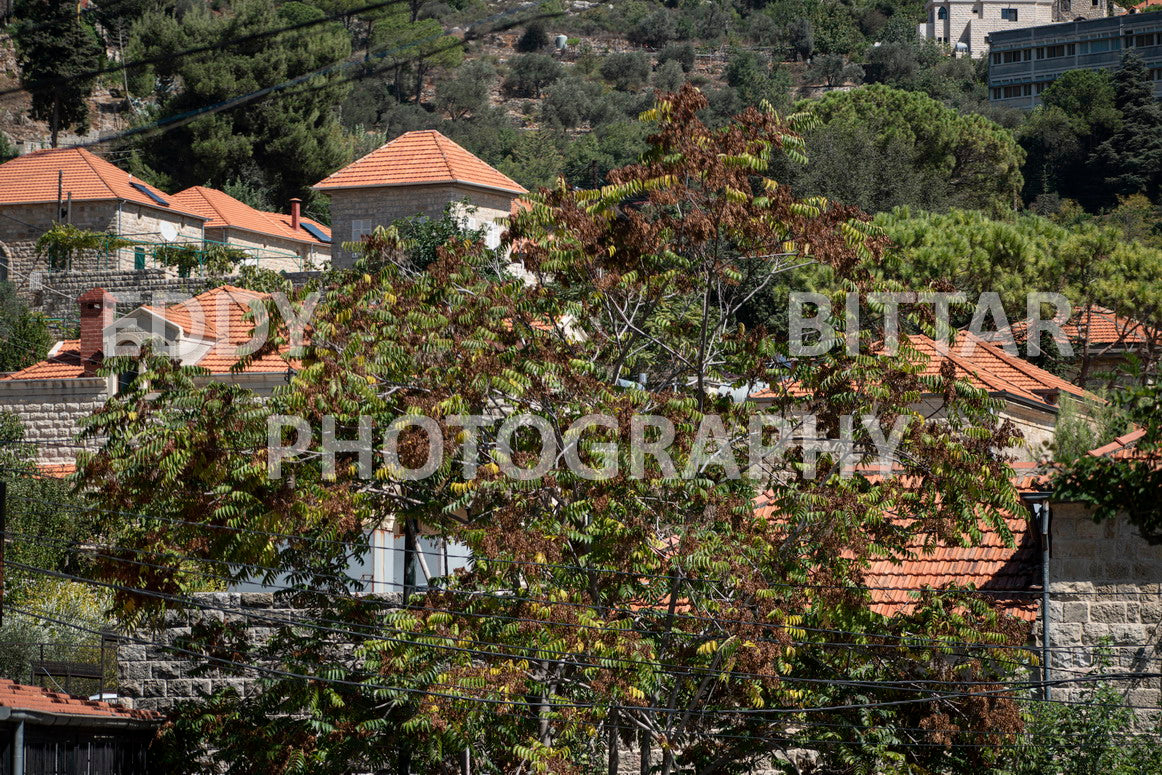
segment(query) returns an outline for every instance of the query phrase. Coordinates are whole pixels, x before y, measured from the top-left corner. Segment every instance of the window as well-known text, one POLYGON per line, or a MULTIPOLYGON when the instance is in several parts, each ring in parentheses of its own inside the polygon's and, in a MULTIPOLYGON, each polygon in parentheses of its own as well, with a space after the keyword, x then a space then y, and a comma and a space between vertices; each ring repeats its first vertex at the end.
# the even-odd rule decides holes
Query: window
POLYGON ((1076 44, 1063 44, 1059 45, 1042 47, 1037 49, 1037 59, 1048 59, 1074 55, 1076 52, 1076 44))
POLYGON ((1013 51, 1008 51, 1000 52, 999 57, 999 61, 993 60, 997 62, 995 63, 1004 64, 1018 63, 1022 61, 1022 51, 1018 50, 1013 51))
POLYGON ((1154 45, 1155 37, 1153 34, 1145 34, 1135 36, 1135 47, 1146 47, 1154 45))
POLYGON ((117 375, 117 387, 116 394, 120 394, 128 390, 138 376, 137 368, 134 367, 126 371, 119 372, 117 375))
POLYGON ((937 11, 937 19, 942 20, 947 19, 947 9, 944 7, 940 7, 937 11))
POLYGON ((145 249, 141 246, 135 247, 133 252, 134 258, 134 269, 139 271, 145 269, 145 249))
POLYGON ((1082 43, 1080 53, 1087 54, 1100 53, 1120 49, 1122 44, 1120 39, 1114 38, 1103 39, 1088 41, 1082 43))
POLYGON ((1003 8, 1001 11, 1001 19, 1014 22, 1018 21, 1018 9, 1014 8, 1003 8))
POLYGON ((1071 0, 1061 0, 1061 11, 1067 13, 1071 11, 1071 0))
POLYGON ((361 241, 364 237, 372 232, 373 226, 371 220, 357 220, 352 220, 351 235, 351 241, 361 241))

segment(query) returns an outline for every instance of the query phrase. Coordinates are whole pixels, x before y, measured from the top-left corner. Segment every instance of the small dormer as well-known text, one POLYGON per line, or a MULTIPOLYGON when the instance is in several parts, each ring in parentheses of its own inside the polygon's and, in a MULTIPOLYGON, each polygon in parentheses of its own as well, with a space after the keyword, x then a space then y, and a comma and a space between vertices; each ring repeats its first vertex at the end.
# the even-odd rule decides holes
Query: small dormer
POLYGON ((118 356, 137 356, 145 344, 151 343, 154 353, 177 359, 182 365, 195 365, 214 347, 216 340, 210 335, 206 326, 198 326, 196 321, 187 329, 160 310, 147 306, 143 306, 113 321, 105 330, 106 352, 118 356))

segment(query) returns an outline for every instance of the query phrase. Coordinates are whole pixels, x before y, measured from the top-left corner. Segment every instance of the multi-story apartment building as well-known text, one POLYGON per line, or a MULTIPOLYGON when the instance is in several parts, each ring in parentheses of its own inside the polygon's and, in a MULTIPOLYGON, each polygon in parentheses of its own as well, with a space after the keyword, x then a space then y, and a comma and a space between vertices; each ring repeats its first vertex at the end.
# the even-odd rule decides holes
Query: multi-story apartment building
POLYGON ((1065 72, 1078 69, 1097 70, 1117 70, 1126 51, 1136 51, 1150 67, 1156 95, 1162 98, 1162 13, 1146 13, 1087 20, 990 33, 989 87, 991 100, 1003 105, 1020 108, 1031 108, 1040 103, 1040 93, 1065 72))
POLYGON ((930 0, 927 4, 928 21, 918 27, 919 36, 949 45, 955 54, 979 59, 988 52, 988 36, 995 32, 1015 30, 1062 21, 1104 17, 1107 13, 1107 0, 930 0))

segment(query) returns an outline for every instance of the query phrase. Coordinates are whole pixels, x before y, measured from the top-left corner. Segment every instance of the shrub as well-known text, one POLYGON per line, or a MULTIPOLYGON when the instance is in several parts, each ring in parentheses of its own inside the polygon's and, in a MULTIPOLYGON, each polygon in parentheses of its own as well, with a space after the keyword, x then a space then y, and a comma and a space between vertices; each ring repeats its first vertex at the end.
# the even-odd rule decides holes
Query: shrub
POLYGON ((676 38, 678 33, 677 25, 672 15, 667 9, 661 8, 645 17, 630 29, 627 38, 635 44, 657 48, 663 46, 676 38))
POLYGON ((547 46, 549 42, 548 34, 543 21, 539 20, 533 20, 524 30, 516 44, 516 50, 523 53, 530 53, 539 51, 547 46))
POLYGON ((521 97, 539 97, 544 88, 558 79, 562 74, 562 67, 557 61, 545 54, 521 54, 512 60, 509 73, 504 82, 504 90, 508 95, 521 97))
POLYGON ((636 52, 632 53, 620 53, 609 55, 600 67, 600 75, 616 88, 623 90, 629 90, 639 88, 646 83, 650 75, 651 69, 648 57, 644 53, 636 52))
POLYGON ((690 72, 693 68, 695 61, 695 50, 692 44, 688 43, 672 43, 663 48, 658 57, 658 65, 660 66, 670 61, 677 61, 682 68, 684 72, 690 72))

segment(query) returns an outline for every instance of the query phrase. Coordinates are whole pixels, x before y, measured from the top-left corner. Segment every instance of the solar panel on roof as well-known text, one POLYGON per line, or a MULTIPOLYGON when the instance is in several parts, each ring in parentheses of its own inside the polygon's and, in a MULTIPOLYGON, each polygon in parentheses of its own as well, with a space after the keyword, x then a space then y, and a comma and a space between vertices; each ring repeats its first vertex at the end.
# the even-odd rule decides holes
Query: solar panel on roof
POLYGON ((148 188, 148 187, 141 183, 135 181, 130 183, 131 186, 147 196, 156 203, 162 206, 168 207, 169 203, 148 188))
POLYGON ((300 225, 319 241, 327 244, 331 243, 332 239, 316 226, 312 224, 301 221, 300 225))

